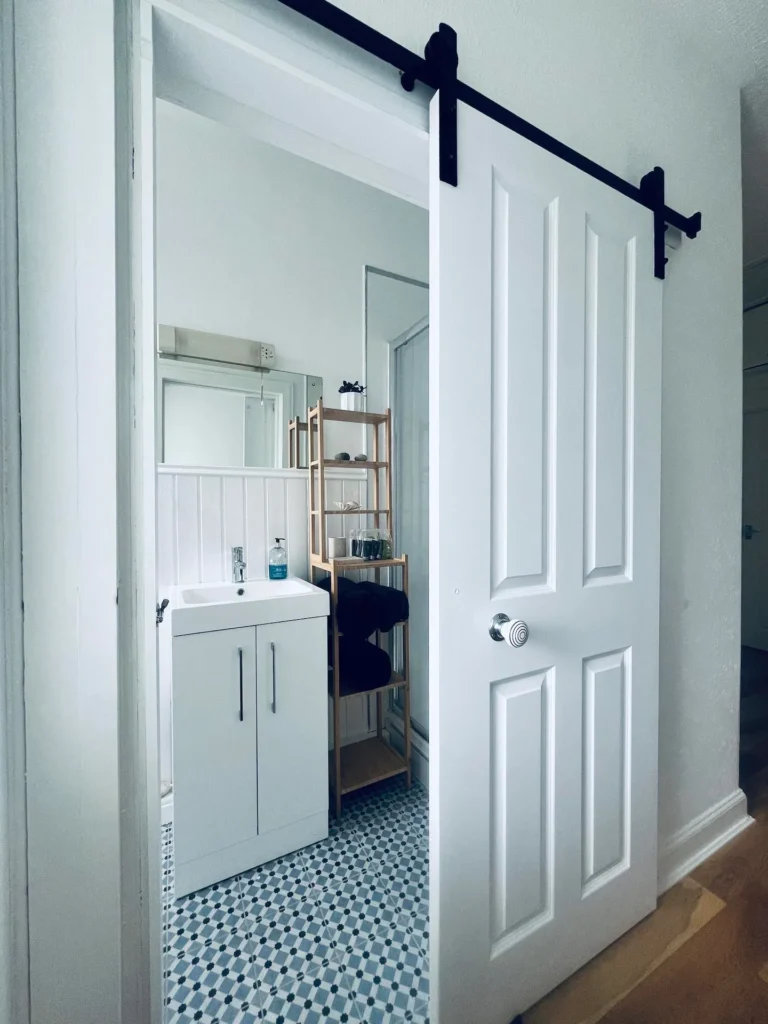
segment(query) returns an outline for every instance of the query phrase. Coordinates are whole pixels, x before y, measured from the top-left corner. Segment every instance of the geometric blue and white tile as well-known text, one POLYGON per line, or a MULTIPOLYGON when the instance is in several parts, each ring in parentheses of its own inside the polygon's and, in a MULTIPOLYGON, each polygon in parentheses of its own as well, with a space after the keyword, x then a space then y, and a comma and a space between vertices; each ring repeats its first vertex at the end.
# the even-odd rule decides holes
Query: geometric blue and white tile
POLYGON ((176 901, 173 897, 173 835, 169 825, 162 834, 164 918, 164 987, 166 1024, 257 1024, 316 1024, 361 1021, 367 1024, 429 1024, 429 903, 427 793, 417 784, 408 792, 400 778, 375 785, 346 799, 341 820, 332 819, 328 840, 176 901))

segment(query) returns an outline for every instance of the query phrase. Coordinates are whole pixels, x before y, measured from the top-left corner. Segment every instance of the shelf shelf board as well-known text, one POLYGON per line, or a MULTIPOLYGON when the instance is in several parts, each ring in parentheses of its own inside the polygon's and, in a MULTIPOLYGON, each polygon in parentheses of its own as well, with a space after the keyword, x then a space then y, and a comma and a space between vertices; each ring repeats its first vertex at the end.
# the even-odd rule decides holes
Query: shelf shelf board
POLYGON ((327 561, 323 561, 319 555, 313 554, 311 558, 311 566, 331 573, 333 567, 340 571, 376 569, 401 566, 405 565, 405 559, 402 557, 389 559, 367 560, 360 558, 341 558, 327 561))
POLYGON ((375 425, 383 424, 387 422, 387 413, 381 413, 359 412, 330 408, 323 405, 322 415, 324 420, 375 425))
MULTIPOLYGON (((391 510, 385 509, 358 508, 350 510, 330 510, 326 509, 322 514, 327 515, 389 515, 391 510)), ((311 515, 320 515, 319 510, 312 510, 311 515)))
MULTIPOLYGON (((406 759, 379 738, 375 737, 341 747, 341 794, 344 795, 376 782, 409 771, 406 759)), ((334 752, 330 751, 329 758, 332 778, 334 771, 334 752)))
MULTIPOLYGON (((358 690, 342 691, 340 694, 340 699, 345 699, 352 696, 369 695, 380 693, 400 688, 407 684, 405 677, 397 673, 393 673, 392 677, 388 683, 380 687, 372 688, 363 688, 358 690)), ((329 681, 329 695, 333 697, 333 684, 332 677, 329 681)))
MULTIPOLYGON (((389 463, 385 461, 356 461, 353 459, 347 460, 325 459, 323 463, 324 468, 352 468, 364 470, 380 470, 388 467, 389 463)), ((318 468, 320 464, 319 460, 313 460, 310 464, 311 468, 318 468)))

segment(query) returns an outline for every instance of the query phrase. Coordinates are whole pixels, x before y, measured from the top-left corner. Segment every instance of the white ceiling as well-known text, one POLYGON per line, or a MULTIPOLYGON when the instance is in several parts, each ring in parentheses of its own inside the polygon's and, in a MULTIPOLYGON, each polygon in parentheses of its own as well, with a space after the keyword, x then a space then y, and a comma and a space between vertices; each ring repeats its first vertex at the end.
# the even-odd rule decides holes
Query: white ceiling
POLYGON ((654 8, 661 18, 668 18, 678 38, 685 40, 702 61, 719 68, 742 87, 742 154, 744 233, 744 258, 746 263, 768 256, 768 0, 653 0, 654 8))

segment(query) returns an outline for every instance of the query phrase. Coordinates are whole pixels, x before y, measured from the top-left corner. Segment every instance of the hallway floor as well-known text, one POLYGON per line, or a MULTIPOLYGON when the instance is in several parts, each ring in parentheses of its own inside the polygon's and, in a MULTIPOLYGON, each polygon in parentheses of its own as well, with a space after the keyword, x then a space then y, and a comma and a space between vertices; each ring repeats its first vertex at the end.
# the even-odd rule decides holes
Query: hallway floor
POLYGON ((743 782, 755 823, 660 899, 658 910, 524 1015, 525 1024, 690 1024, 764 1024, 768 1019, 768 767, 743 782))
POLYGON ((345 798, 343 816, 325 841, 179 900, 173 899, 173 837, 170 825, 163 830, 165 1024, 254 1024, 257 1020, 272 1024, 362 1021, 372 1024, 427 1024, 429 981, 427 794, 417 783, 409 792, 399 778, 345 798))

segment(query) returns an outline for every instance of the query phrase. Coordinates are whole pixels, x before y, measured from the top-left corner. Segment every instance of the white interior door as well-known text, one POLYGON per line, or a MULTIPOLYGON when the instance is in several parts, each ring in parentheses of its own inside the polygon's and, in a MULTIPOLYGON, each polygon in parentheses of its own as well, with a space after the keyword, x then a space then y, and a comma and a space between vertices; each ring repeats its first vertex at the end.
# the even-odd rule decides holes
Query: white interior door
POLYGON ((743 476, 743 548, 742 571, 742 641, 744 645, 768 651, 768 372, 756 370, 745 374, 744 387, 743 476))
POLYGON ((653 277, 651 213, 459 102, 459 185, 456 189, 438 182, 438 97, 433 101, 431 138, 430 557, 430 742, 433 1013, 440 1024, 506 1024, 654 908, 657 883, 657 811, 661 286, 653 277), (527 622, 531 636, 519 649, 491 640, 488 629, 496 612, 527 622))

